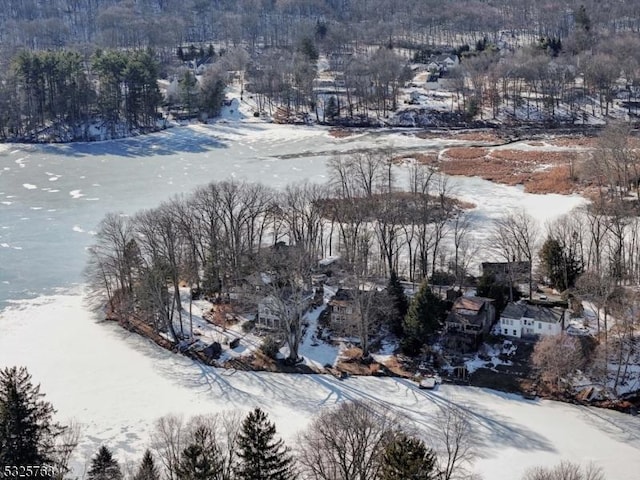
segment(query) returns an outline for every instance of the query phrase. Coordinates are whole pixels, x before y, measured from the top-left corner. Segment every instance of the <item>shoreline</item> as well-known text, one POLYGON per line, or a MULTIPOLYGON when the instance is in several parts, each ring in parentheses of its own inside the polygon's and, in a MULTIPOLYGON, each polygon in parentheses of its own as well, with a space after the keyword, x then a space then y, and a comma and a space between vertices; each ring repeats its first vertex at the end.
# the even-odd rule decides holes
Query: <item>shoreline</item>
MULTIPOLYGON (((271 359, 258 350, 245 357, 228 359, 221 363, 208 360, 202 352, 187 348, 181 351, 176 343, 171 342, 160 335, 151 333, 149 328, 142 328, 137 322, 126 321, 126 325, 117 318, 111 318, 107 315, 104 321, 117 324, 119 328, 134 333, 176 356, 181 355, 201 365, 235 373, 236 371, 272 373, 286 375, 329 375, 341 381, 346 380, 351 377, 388 377, 410 381, 415 389, 419 389, 420 376, 403 370, 396 354, 392 355, 391 364, 375 360, 365 363, 356 358, 339 361, 330 367, 324 366, 320 371, 302 362, 292 365, 283 359, 271 359)), ((536 391, 529 388, 523 388, 521 384, 517 390, 513 388, 499 388, 485 377, 475 378, 471 373, 471 379, 465 381, 449 376, 446 372, 438 371, 443 384, 487 389, 493 391, 521 396, 523 399, 533 401, 541 399, 579 406, 601 408, 635 416, 640 408, 640 390, 626 394, 615 400, 603 400, 595 401, 581 400, 578 393, 571 395, 536 391)), ((536 383, 534 378, 519 379, 531 383, 536 383)), ((504 374, 496 373, 496 378, 504 374)), ((147 327, 145 323, 142 327, 147 327)))

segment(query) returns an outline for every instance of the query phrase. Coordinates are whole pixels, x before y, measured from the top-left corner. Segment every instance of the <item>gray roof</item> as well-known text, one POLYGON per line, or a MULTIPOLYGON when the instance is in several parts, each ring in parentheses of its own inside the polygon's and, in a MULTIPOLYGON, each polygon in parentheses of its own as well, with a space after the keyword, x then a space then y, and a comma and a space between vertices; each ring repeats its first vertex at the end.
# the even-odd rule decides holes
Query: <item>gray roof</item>
POLYGON ((524 317, 533 319, 538 321, 550 323, 557 323, 561 321, 564 311, 563 309, 555 307, 551 308, 539 305, 532 305, 524 303, 508 303, 501 315, 501 317, 505 318, 520 319, 524 317))
POLYGON ((549 323, 558 323, 561 321, 564 311, 563 309, 559 308, 550 308, 538 305, 526 305, 526 318, 532 318, 538 321, 549 323))
POLYGON ((507 305, 501 315, 501 317, 516 319, 520 319, 524 316, 526 309, 524 305, 510 302, 507 305))

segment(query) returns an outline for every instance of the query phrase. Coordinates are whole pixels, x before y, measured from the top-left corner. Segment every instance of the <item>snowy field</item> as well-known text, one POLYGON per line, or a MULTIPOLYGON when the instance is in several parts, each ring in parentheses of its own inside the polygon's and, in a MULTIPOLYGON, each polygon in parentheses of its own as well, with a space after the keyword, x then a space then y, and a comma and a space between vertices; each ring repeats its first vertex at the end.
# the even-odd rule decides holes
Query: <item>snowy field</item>
POLYGON ((62 294, 15 303, 3 313, 0 341, 0 365, 25 363, 57 409, 59 419, 76 418, 84 425, 82 441, 74 463, 75 473, 82 474, 86 460, 104 443, 113 448, 119 460, 138 460, 149 442, 149 432, 155 419, 170 412, 190 415, 238 410, 247 411, 258 405, 264 408, 276 422, 280 433, 290 442, 319 410, 345 400, 359 399, 377 402, 406 414, 428 435, 433 416, 439 407, 454 404, 467 412, 479 439, 480 458, 476 461, 475 470, 488 480, 517 480, 528 466, 553 464, 563 459, 584 463, 594 461, 604 469, 609 480, 636 480, 640 465, 640 418, 614 412, 547 401, 528 401, 516 396, 475 388, 444 386, 435 391, 420 390, 406 380, 374 378, 351 378, 341 381, 329 376, 230 372, 201 366, 183 357, 178 357, 116 327, 92 321, 78 294, 62 294))
MULTIPOLYGON (((85 260, 84 251, 105 212, 120 211, 129 214, 213 180, 234 178, 262 182, 277 188, 296 180, 327 181, 326 160, 335 154, 391 146, 400 153, 465 144, 454 140, 420 139, 405 132, 364 132, 342 139, 332 138, 325 129, 231 122, 178 128, 148 136, 102 143, 40 146, 20 145, 0 146, 0 309, 0 360, 0 366, 26 365, 58 411, 59 419, 77 418, 85 427, 74 469, 81 476, 85 462, 103 442, 114 448, 119 459, 138 459, 147 445, 153 420, 167 413, 194 414, 264 406, 286 438, 292 440, 318 410, 346 399, 364 399, 385 403, 403 412, 428 431, 430 419, 438 406, 452 402, 468 410, 481 440, 482 455, 475 468, 489 480, 517 480, 527 466, 568 459, 582 463, 593 460, 604 468, 610 480, 635 480, 640 469, 640 419, 616 413, 544 401, 532 402, 490 391, 446 386, 429 394, 402 380, 372 378, 337 380, 329 376, 306 376, 218 371, 175 356, 113 326, 96 323, 82 303, 79 285, 85 260)), ((478 205, 472 214, 479 239, 486 235, 490 220, 511 210, 523 208, 543 223, 585 202, 579 196, 529 195, 522 188, 497 185, 477 178, 455 178, 456 196, 478 205)))

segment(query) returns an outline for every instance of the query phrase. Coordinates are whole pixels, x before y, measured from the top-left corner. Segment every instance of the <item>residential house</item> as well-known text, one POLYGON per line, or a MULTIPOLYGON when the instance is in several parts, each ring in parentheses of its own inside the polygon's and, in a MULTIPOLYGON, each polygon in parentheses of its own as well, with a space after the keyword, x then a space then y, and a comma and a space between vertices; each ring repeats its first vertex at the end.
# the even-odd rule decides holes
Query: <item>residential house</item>
POLYGON ((347 289, 341 288, 336 291, 334 296, 328 301, 329 315, 329 326, 333 331, 341 333, 352 331, 357 321, 357 310, 354 297, 354 291, 347 289))
POLYGON ((447 334, 468 337, 466 344, 478 346, 482 339, 483 335, 489 332, 495 320, 496 316, 495 308, 493 304, 494 300, 489 298, 479 297, 466 297, 462 296, 457 298, 454 303, 445 323, 447 334))
POLYGON ((255 272, 251 274, 246 276, 242 280, 242 285, 250 290, 260 291, 264 290, 267 286, 271 284, 272 280, 271 275, 267 273, 263 272, 255 272))
POLYGON ((440 55, 432 55, 426 63, 426 67, 427 71, 431 73, 441 77, 446 75, 450 70, 456 68, 459 64, 459 58, 454 54, 442 54, 440 55))
POLYGON ((282 320, 286 316, 296 314, 301 315, 309 309, 313 300, 313 292, 296 292, 289 295, 277 296, 271 294, 264 297, 258 302, 258 312, 256 318, 256 324, 265 328, 272 329, 280 329, 282 320), (293 311, 298 309, 298 313, 293 311))
POLYGON ((272 294, 262 298, 258 304, 258 313, 256 319, 256 323, 261 326, 271 329, 276 329, 280 327, 281 317, 281 307, 276 298, 272 294))
POLYGON ((515 338, 533 338, 545 335, 559 335, 563 330, 566 309, 558 307, 551 307, 523 302, 514 303, 510 302, 501 314, 498 327, 501 334, 507 336, 515 338))
POLYGON ((452 54, 447 54, 435 55, 434 60, 440 64, 444 70, 444 71, 448 71, 452 69, 452 68, 456 68, 459 64, 459 59, 457 55, 450 53, 452 54))

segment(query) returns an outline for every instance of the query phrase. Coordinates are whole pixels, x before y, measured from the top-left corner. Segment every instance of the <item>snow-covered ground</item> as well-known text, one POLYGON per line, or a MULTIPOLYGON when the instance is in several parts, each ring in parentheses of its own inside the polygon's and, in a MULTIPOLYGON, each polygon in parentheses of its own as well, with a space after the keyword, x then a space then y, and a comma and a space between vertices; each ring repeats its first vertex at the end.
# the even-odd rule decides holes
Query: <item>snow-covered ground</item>
POLYGON ((512 395, 474 388, 443 386, 434 391, 418 390, 413 382, 388 378, 350 378, 341 381, 326 375, 294 375, 224 371, 203 366, 159 348, 140 337, 123 331, 113 324, 96 323, 84 306, 79 292, 16 302, 1 314, 0 365, 25 364, 57 410, 59 419, 75 418, 84 425, 82 440, 74 461, 75 473, 82 474, 86 460, 104 443, 113 448, 119 460, 138 460, 150 441, 150 432, 155 419, 169 413, 191 415, 239 409, 245 411, 259 405, 276 421, 280 433, 293 444, 296 434, 306 426, 315 413, 342 401, 359 399, 376 402, 405 414, 420 428, 428 433, 438 407, 454 404, 467 412, 477 435, 480 454, 474 469, 490 480, 517 480, 528 466, 553 464, 563 459, 584 463, 593 461, 604 469, 608 478, 614 480, 635 480, 640 469, 640 418, 614 412, 547 401, 528 401, 512 395))

